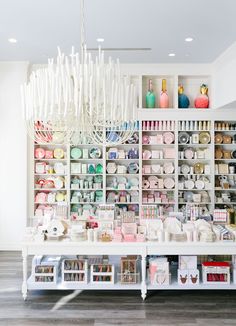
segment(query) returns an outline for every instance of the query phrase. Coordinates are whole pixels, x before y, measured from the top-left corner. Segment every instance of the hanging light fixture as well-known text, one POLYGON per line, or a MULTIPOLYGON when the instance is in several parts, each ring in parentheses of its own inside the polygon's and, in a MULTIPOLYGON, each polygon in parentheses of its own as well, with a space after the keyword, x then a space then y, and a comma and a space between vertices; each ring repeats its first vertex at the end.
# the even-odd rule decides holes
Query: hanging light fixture
POLYGON ((21 87, 23 112, 27 130, 28 133, 33 140, 42 142, 42 143, 51 141, 61 143, 71 142, 75 145, 81 141, 81 138, 88 137, 94 142, 98 144, 117 144, 126 142, 132 135, 137 128, 136 116, 137 108, 137 98, 134 86, 130 84, 129 79, 121 74, 119 60, 115 62, 110 58, 108 63, 105 63, 104 56, 104 52, 99 48, 98 58, 97 56, 93 62, 91 54, 87 50, 84 37, 84 0, 80 0, 80 14, 81 50, 80 54, 75 52, 72 46, 72 52, 69 57, 64 55, 58 47, 58 55, 56 61, 49 59, 47 67, 33 71, 29 79, 29 82, 21 87))

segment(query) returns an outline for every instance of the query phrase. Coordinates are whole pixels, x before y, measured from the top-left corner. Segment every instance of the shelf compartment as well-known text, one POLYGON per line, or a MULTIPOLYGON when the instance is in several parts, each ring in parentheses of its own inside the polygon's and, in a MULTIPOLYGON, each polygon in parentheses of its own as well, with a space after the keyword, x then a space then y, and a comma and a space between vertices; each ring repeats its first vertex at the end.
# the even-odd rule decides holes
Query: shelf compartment
MULTIPOLYGON (((194 107, 194 101, 199 94, 200 92, 200 87, 202 84, 206 84, 208 88, 209 104, 209 109, 211 106, 211 81, 210 76, 206 75, 179 75, 178 78, 178 85, 183 85, 184 89, 184 93, 189 99, 190 103, 189 107, 194 109, 196 110, 201 110, 194 107)), ((206 109, 202 109, 203 111, 208 110, 206 109)), ((185 109, 183 110, 187 110, 189 109, 185 109)))
MULTIPOLYGON (((156 98, 155 108, 157 109, 160 108, 159 99, 160 101, 160 96, 162 88, 162 79, 166 79, 166 84, 167 92, 169 100, 169 108, 174 108, 174 76, 168 75, 143 75, 142 78, 142 108, 146 108, 146 96, 148 89, 149 81, 151 78, 153 86, 153 90, 156 98)), ((154 109, 149 109, 152 110, 154 109)), ((165 110, 167 109, 162 109, 165 110)))

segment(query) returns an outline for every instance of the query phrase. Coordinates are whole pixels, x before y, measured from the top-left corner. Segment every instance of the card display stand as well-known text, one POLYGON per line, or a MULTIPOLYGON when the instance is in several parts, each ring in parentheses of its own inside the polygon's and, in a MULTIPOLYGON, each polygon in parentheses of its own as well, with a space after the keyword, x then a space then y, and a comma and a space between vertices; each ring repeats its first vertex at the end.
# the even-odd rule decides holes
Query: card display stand
POLYGON ((115 269, 114 265, 110 264, 99 264, 97 265, 91 265, 91 274, 90 279, 91 283, 95 284, 100 283, 98 284, 105 283, 110 284, 114 284, 114 277, 115 269))
POLYGON ((62 281, 64 282, 68 282, 72 283, 73 282, 78 283, 76 282, 83 283, 87 283, 88 281, 88 277, 87 279, 88 273, 88 267, 87 260, 81 260, 83 259, 78 260, 72 259, 64 259, 62 263, 62 281))

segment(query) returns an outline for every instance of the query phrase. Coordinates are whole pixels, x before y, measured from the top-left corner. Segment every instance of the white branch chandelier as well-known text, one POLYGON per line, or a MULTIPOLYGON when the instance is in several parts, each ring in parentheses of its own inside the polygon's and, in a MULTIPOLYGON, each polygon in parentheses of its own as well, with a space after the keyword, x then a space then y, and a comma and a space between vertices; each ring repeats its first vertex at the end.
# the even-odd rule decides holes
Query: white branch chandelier
POLYGON ((119 59, 115 63, 110 57, 108 63, 105 63, 104 57, 104 53, 99 47, 99 53, 94 62, 89 52, 88 54, 84 39, 84 0, 81 0, 81 53, 76 53, 72 47, 72 52, 69 57, 65 56, 58 48, 58 55, 56 61, 49 59, 47 67, 33 71, 30 77, 29 82, 21 87, 22 103, 24 115, 27 131, 31 138, 42 143, 53 142, 64 143, 71 142, 77 146, 75 139, 79 141, 79 137, 72 137, 76 132, 78 135, 90 137, 94 143, 109 145, 124 143, 129 139, 137 128, 136 120, 137 104, 137 98, 135 87, 129 82, 129 78, 122 75, 120 70, 119 59))

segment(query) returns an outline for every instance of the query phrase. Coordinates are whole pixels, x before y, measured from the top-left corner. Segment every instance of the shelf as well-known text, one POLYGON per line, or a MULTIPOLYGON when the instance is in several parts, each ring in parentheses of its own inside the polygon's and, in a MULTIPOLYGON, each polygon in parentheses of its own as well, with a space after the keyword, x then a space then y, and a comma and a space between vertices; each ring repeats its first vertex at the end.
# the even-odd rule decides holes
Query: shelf
POLYGON ((199 177, 203 175, 204 176, 211 176, 211 174, 203 174, 205 173, 199 174, 188 174, 190 173, 186 174, 180 174, 179 172, 178 176, 199 176, 199 177))
POLYGON ((192 189, 177 189, 180 191, 211 191, 211 189, 205 189, 207 188, 199 189, 194 188, 192 189))
POLYGON ((215 202, 215 205, 236 205, 236 202, 227 202, 221 203, 215 202))
POLYGON ((56 202, 52 203, 48 202, 34 202, 34 204, 38 204, 42 205, 46 204, 51 205, 56 205, 61 204, 59 205, 63 204, 65 205, 69 204, 65 201, 61 202, 56 202))
POLYGON ((210 143, 208 144, 178 144, 178 146, 185 147, 196 147, 203 148, 207 147, 207 148, 211 146, 213 144, 210 143))
POLYGON ((236 290, 236 284, 230 283, 232 284, 204 284, 202 283, 194 285, 179 285, 176 281, 168 285, 147 285, 147 289, 150 290, 194 290, 228 290, 226 289, 236 290))
POLYGON ((107 172, 106 176, 137 176, 138 178, 139 174, 140 173, 133 174, 125 173, 121 173, 117 174, 119 173, 109 174, 107 172))
POLYGON ((146 202, 142 202, 142 205, 149 205, 147 204, 154 205, 152 204, 159 205, 175 205, 175 203, 165 202, 160 202, 162 203, 157 202, 149 203, 151 202, 144 203, 146 202))
POLYGON ((228 162, 226 161, 232 162, 230 161, 236 162, 236 159, 215 159, 215 161, 225 161, 228 162))
POLYGON ((89 144, 79 144, 77 145, 70 145, 71 148, 86 147, 97 147, 102 148, 102 146, 101 145, 89 144))
POLYGON ((215 188, 215 191, 236 191, 236 188, 223 189, 221 188, 219 189, 215 188))
POLYGON ((235 176, 235 173, 230 173, 232 174, 228 173, 223 173, 221 174, 217 173, 219 174, 214 174, 214 176, 220 176, 224 175, 231 176, 235 176))
POLYGON ((234 130, 216 130, 215 128, 214 132, 217 133, 223 132, 232 133, 236 133, 236 129, 234 130))
MULTIPOLYGON (((201 129, 194 130, 196 129, 187 129, 189 130, 183 129, 184 130, 180 129, 179 128, 178 132, 188 132, 186 133, 191 132, 211 132, 211 130, 209 129, 202 129, 200 130, 201 129)), ((205 110, 204 108, 203 110, 205 110)), ((187 121, 189 121, 188 119, 187 121)))
POLYGON ((200 161, 203 162, 201 161, 206 162, 212 160, 210 159, 199 159, 195 158, 197 159, 193 158, 195 159, 177 159, 180 161, 200 161))
POLYGON ((113 204, 117 205, 115 204, 120 205, 126 205, 135 204, 139 204, 139 202, 110 202, 106 201, 107 204, 113 204))
POLYGON ((111 146, 107 145, 106 144, 106 148, 111 148, 124 147, 122 146, 127 147, 125 146, 134 147, 138 147, 139 145, 139 143, 134 143, 136 144, 126 144, 112 145, 111 146))
POLYGON ((72 202, 71 200, 70 204, 78 204, 82 205, 91 204, 96 204, 99 205, 104 203, 102 202, 72 202))
MULTIPOLYGON (((236 144, 231 143, 229 144, 222 143, 220 144, 216 144, 216 143, 213 145, 218 146, 228 146, 232 147, 230 146, 236 147, 236 144)), ((235 132, 236 132, 236 131, 235 130, 235 132)))
POLYGON ((213 203, 209 202, 203 202, 199 203, 195 202, 181 202, 179 201, 178 205, 184 205, 188 204, 199 205, 210 205, 213 203))
POLYGON ((48 192, 55 191, 60 191, 58 192, 63 191, 67 191, 67 189, 65 188, 59 188, 61 189, 53 188, 34 188, 34 191, 50 191, 48 192))
POLYGON ((165 147, 171 147, 171 148, 176 146, 174 145, 176 144, 172 143, 170 144, 142 144, 143 147, 150 146, 165 147))
POLYGON ((48 174, 49 173, 44 173, 38 174, 40 173, 34 173, 35 176, 67 176, 67 174, 58 174, 54 173, 48 174))
POLYGON ((106 159, 106 161, 139 161, 139 158, 132 159, 128 159, 124 158, 125 159, 106 159))
POLYGON ((151 188, 153 189, 147 188, 149 189, 142 188, 142 191, 175 191, 175 189, 174 188, 170 189, 164 188, 158 188, 160 189, 156 188, 151 188))
POLYGON ((41 158, 43 159, 34 158, 34 161, 47 161, 45 162, 49 161, 52 162, 63 161, 67 161, 67 159, 66 158, 58 159, 55 158, 51 159, 47 159, 41 158))
POLYGON ((35 282, 34 283, 33 278, 32 276, 28 279, 27 284, 27 286, 29 290, 40 290, 38 289, 47 290, 71 290, 75 289, 88 290, 139 290, 141 289, 141 285, 140 283, 136 284, 123 284, 117 283, 113 284, 106 282, 95 283, 91 283, 77 282, 77 285, 74 281, 71 285, 70 282, 61 282, 61 280, 58 281, 57 284, 52 283, 48 282, 35 282))
POLYGON ((139 191, 140 189, 139 188, 131 189, 124 189, 126 188, 122 189, 112 188, 106 187, 106 191, 139 191))
POLYGON ((157 173, 149 173, 147 174, 142 174, 143 178, 145 176, 153 176, 151 175, 158 176, 156 175, 160 176, 164 176, 168 177, 171 176, 175 176, 175 173, 167 174, 165 174, 161 173, 163 174, 157 173))
POLYGON ((70 188, 70 191, 90 191, 103 190, 103 188, 100 188, 96 189, 92 188, 84 189, 86 188, 80 189, 82 188, 74 189, 70 188))
POLYGON ((162 130, 147 130, 143 129, 141 130, 143 134, 148 133, 161 133, 170 132, 175 133, 175 130, 173 129, 169 130, 171 129, 166 130, 168 129, 162 130))
POLYGON ((71 173, 72 176, 88 176, 86 177, 93 176, 98 176, 99 175, 103 176, 103 174, 93 174, 85 173, 87 174, 77 173, 71 173))
POLYGON ((153 161, 175 161, 175 158, 171 159, 167 159, 163 158, 164 159, 158 159, 152 158, 150 159, 142 159, 142 161, 147 161, 145 162, 150 161, 150 162, 153 161))
POLYGON ((95 162, 99 161, 103 161, 103 159, 101 158, 96 158, 98 159, 94 158, 96 159, 88 158, 81 158, 77 159, 70 159, 71 162, 84 161, 90 161, 88 162, 93 161, 97 161, 95 162))

